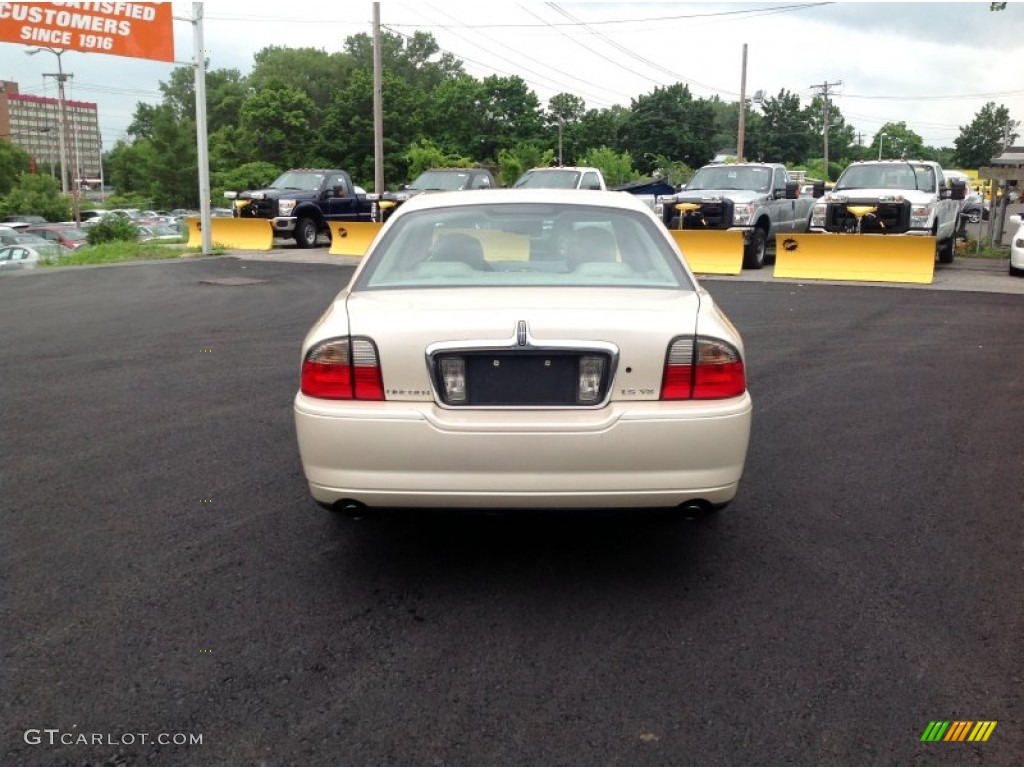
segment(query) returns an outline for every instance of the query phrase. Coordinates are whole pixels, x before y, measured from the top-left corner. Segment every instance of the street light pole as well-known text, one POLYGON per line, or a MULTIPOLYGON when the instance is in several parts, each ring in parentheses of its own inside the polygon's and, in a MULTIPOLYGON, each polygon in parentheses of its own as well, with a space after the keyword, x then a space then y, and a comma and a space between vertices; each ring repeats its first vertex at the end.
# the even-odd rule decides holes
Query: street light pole
POLYGON ((887 134, 881 133, 879 137, 879 145, 878 160, 880 161, 882 158, 882 150, 884 139, 887 134))

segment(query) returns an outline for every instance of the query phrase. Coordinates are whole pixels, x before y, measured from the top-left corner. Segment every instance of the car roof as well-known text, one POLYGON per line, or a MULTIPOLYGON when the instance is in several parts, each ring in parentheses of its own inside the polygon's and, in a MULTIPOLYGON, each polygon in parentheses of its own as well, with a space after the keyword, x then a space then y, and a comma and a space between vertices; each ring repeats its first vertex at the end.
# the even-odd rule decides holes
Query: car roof
POLYGON ((537 167, 529 169, 527 172, 547 172, 570 171, 579 171, 583 172, 592 171, 597 171, 597 167, 575 166, 547 166, 543 167, 537 167))
POLYGON ((652 215, 649 207, 635 195, 619 191, 512 188, 446 192, 442 195, 416 195, 402 205, 391 218, 396 218, 400 213, 426 209, 436 209, 485 204, 509 204, 522 203, 572 205, 582 208, 605 207, 641 211, 652 215))

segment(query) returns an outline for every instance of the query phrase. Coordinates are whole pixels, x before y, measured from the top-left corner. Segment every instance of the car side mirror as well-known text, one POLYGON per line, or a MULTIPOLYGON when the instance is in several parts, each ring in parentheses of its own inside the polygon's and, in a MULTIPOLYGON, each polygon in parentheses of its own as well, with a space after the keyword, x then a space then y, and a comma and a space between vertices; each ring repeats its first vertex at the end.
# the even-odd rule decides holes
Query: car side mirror
POLYGON ((792 181, 786 182, 784 190, 780 190, 785 199, 795 199, 799 197, 799 190, 800 186, 798 182, 792 181))

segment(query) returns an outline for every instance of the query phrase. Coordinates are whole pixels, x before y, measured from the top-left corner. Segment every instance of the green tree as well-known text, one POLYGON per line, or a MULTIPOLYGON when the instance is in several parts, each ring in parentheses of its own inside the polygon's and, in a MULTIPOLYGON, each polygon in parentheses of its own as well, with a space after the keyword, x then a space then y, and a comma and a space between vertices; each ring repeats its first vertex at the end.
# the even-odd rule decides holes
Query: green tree
POLYGON ((310 117, 316 110, 312 100, 303 92, 277 81, 250 95, 240 109, 240 125, 243 134, 247 136, 251 150, 250 160, 261 160, 282 167, 291 167, 304 164, 309 147, 313 142, 313 133, 310 123, 310 117))
POLYGON ((960 135, 954 140, 955 150, 955 163, 964 168, 977 168, 989 164, 992 158, 999 155, 1004 147, 1012 145, 1018 137, 1017 129, 1020 124, 1011 120, 1008 108, 1004 106, 996 106, 994 102, 988 102, 975 116, 969 126, 960 126, 960 135))
POLYGON ((777 96, 764 99, 761 106, 763 118, 762 132, 758 140, 758 155, 746 152, 747 156, 767 162, 777 162, 793 165, 801 163, 809 156, 812 144, 812 131, 807 122, 808 116, 807 112, 801 109, 799 96, 783 89, 777 96))
POLYGON ((410 145, 405 154, 408 165, 408 174, 410 178, 414 179, 423 172, 433 168, 456 167, 470 167, 474 165, 474 160, 460 155, 446 153, 427 139, 423 139, 410 145))
MULTIPOLYGON (((543 117, 546 132, 560 138, 562 164, 570 165, 578 163, 578 158, 585 148, 581 146, 580 127, 581 120, 586 113, 585 101, 580 97, 567 93, 559 93, 549 99, 547 110, 543 117)), ((556 147, 560 144, 556 138, 556 147)))
POLYGON ((24 214, 28 213, 42 216, 48 221, 66 221, 71 219, 71 208, 69 198, 62 194, 60 184, 56 179, 47 175, 39 175, 21 172, 11 190, 0 200, 0 215, 24 214))
POLYGON ((555 151, 549 148, 542 148, 538 142, 521 142, 509 149, 500 148, 498 158, 498 183, 509 188, 527 170, 538 167, 548 167, 554 159, 555 151))
POLYGON ((30 172, 32 165, 31 156, 24 150, 8 141, 0 141, 0 196, 8 194, 14 186, 20 174, 30 172))
MULTIPOLYGON (((415 87, 421 91, 430 92, 445 80, 462 74, 464 70, 461 62, 453 54, 441 51, 432 34, 419 31, 408 37, 385 31, 381 35, 381 58, 383 70, 415 87)), ((355 69, 370 73, 373 69, 373 41, 370 35, 362 33, 346 38, 345 50, 351 57, 355 69)))
POLYGON ((632 101, 630 115, 620 134, 622 149, 639 159, 643 168, 650 168, 651 158, 660 153, 694 166, 704 165, 714 154, 714 139, 708 129, 714 120, 714 113, 707 101, 693 99, 687 85, 677 83, 671 86, 655 88, 653 93, 642 95, 632 101))
POLYGON ((576 140, 581 151, 594 147, 607 146, 619 151, 624 150, 621 138, 631 114, 629 109, 619 104, 606 109, 591 109, 581 116, 576 132, 576 140))
POLYGON ((599 147, 587 151, 579 160, 579 165, 596 167, 601 170, 606 182, 609 187, 620 185, 643 177, 643 175, 634 170, 631 156, 629 152, 618 153, 607 147, 599 147))
POLYGON ((219 201, 223 199, 223 193, 228 190, 237 191, 261 189, 270 185, 282 172, 281 168, 265 161, 256 161, 225 170, 211 172, 212 201, 219 201))
POLYGON ((441 82, 419 108, 422 114, 421 134, 446 152, 470 157, 477 161, 481 160, 481 137, 476 112, 476 105, 482 97, 481 83, 470 75, 460 73, 441 82))
MULTIPOLYGON (((829 138, 829 151, 830 161, 835 160, 845 166, 851 157, 851 152, 855 144, 856 135, 855 128, 847 123, 840 110, 831 100, 828 104, 829 138)), ((804 159, 819 146, 823 149, 825 101, 821 95, 816 95, 804 112, 804 119, 808 129, 808 153, 804 155, 804 159)), ((800 160, 790 162, 802 162, 800 160)))
POLYGON ((888 122, 882 126, 872 139, 871 146, 876 153, 876 158, 880 145, 882 158, 909 159, 919 159, 924 157, 924 147, 922 138, 916 133, 908 128, 904 120, 897 123, 888 122))
POLYGON ((322 113, 330 104, 334 92, 340 84, 347 82, 356 66, 351 55, 340 53, 331 54, 319 49, 309 48, 290 48, 279 46, 270 46, 259 51, 254 58, 254 65, 246 83, 252 92, 282 84, 309 97, 316 110, 309 118, 314 129, 319 127, 322 113))
POLYGON ((151 162, 152 148, 149 139, 137 139, 133 141, 119 139, 112 150, 108 154, 105 166, 107 173, 106 181, 122 194, 148 192, 150 179, 147 170, 151 162))
POLYGON ((153 134, 149 143, 151 148, 144 168, 147 184, 143 189, 147 191, 155 206, 163 208, 184 207, 193 208, 199 206, 198 179, 198 162, 196 142, 196 130, 194 121, 177 117, 167 105, 160 105, 153 122, 153 134))
MULTIPOLYGON (((212 133, 224 125, 237 123, 240 109, 248 91, 246 80, 237 69, 210 70, 207 62, 205 77, 208 131, 212 133)), ((169 108, 180 119, 195 122, 195 103, 194 70, 191 66, 176 67, 167 81, 161 81, 159 87, 163 96, 162 105, 169 108)), ((140 103, 137 108, 137 117, 146 113, 146 105, 140 103)), ((142 136, 146 134, 133 133, 142 136)))
MULTIPOLYGON (((477 156, 483 162, 493 164, 494 159, 498 157, 499 149, 534 140, 542 140, 542 118, 539 100, 523 79, 517 76, 502 77, 490 76, 482 80, 480 100, 474 106, 476 110, 474 114, 479 130, 481 148, 477 156)), ((554 148, 558 137, 552 137, 553 141, 545 142, 554 148)))

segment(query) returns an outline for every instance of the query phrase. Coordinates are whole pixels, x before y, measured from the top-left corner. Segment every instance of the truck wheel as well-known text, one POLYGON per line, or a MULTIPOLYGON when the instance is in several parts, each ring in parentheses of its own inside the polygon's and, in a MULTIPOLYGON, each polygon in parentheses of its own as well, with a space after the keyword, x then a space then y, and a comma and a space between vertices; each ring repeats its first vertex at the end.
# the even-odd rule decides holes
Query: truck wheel
POLYGON ((954 242, 955 238, 951 237, 946 240, 939 243, 938 248, 938 259, 941 264, 948 264, 953 263, 955 255, 955 249, 954 242))
POLYGON ((743 267, 749 269, 760 269, 764 266, 766 258, 766 234, 764 230, 758 227, 752 231, 744 255, 743 267))
POLYGON ((302 218, 297 221, 295 231, 294 237, 297 244, 300 248, 311 248, 316 245, 318 232, 315 221, 309 218, 302 218))

